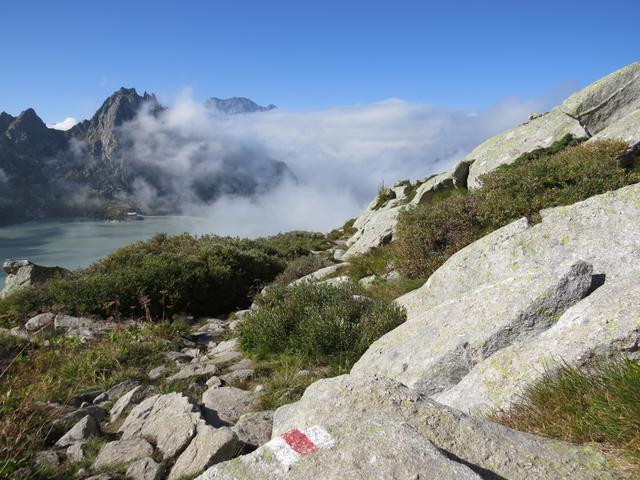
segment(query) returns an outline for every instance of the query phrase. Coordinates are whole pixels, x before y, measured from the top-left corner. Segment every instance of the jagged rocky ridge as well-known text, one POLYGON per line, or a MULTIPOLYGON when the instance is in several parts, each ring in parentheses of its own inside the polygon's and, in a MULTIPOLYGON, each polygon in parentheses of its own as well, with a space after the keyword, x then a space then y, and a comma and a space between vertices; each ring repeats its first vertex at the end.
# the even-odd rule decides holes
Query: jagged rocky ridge
MULTIPOLYGON (((16 118, 4 112, 0 113, 0 225, 50 217, 89 216, 118 216, 129 210, 147 209, 147 213, 178 213, 182 192, 178 191, 164 170, 153 163, 134 161, 132 150, 135 141, 129 129, 132 121, 143 111, 154 116, 162 115, 165 109, 152 94, 145 92, 141 96, 133 89, 121 88, 108 98, 90 119, 83 121, 66 132, 48 128, 33 109, 27 109, 16 118), (157 192, 157 201, 152 205, 140 205, 135 194, 141 181, 157 192)), ((210 202, 223 194, 247 196, 266 191, 286 177, 293 178, 285 163, 269 159, 260 159, 261 172, 254 172, 251 158, 215 158, 222 164, 218 172, 198 179, 197 184, 188 186, 195 193, 195 201, 210 202)), ((275 106, 262 107, 245 98, 234 97, 229 99, 210 99, 206 105, 224 114, 252 113, 272 110, 275 106)))

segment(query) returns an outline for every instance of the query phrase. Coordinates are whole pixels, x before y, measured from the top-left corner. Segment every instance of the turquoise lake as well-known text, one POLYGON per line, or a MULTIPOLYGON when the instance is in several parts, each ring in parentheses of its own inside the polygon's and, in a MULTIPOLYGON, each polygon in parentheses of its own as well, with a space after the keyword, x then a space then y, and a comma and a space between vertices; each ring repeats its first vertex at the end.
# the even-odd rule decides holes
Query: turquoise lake
MULTIPOLYGON (((30 260, 35 263, 47 266, 60 266, 71 270, 87 266, 96 260, 123 246, 139 240, 145 240, 158 233, 176 234, 186 232, 194 234, 211 233, 203 230, 206 223, 196 217, 164 216, 162 217, 147 217, 142 221, 111 223, 100 221, 77 220, 45 221, 32 222, 0 228, 0 262, 8 258, 30 260)), ((5 275, 0 268, 0 288, 4 285, 5 275)))

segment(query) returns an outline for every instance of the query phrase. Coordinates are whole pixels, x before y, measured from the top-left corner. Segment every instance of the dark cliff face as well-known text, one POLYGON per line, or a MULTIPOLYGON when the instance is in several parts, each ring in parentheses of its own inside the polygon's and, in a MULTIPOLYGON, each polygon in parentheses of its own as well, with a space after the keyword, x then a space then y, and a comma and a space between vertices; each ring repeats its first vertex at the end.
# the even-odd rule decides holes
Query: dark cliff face
MULTIPOLYGON (((158 192, 157 204, 148 206, 148 213, 179 213, 179 204, 185 197, 161 169, 135 163, 131 157, 131 136, 124 135, 122 127, 134 119, 144 109, 152 115, 159 115, 165 110, 153 94, 146 93, 139 95, 134 88, 121 88, 109 97, 89 120, 84 120, 66 132, 48 128, 33 109, 29 108, 16 117, 4 112, 0 113, 0 225, 50 217, 81 216, 103 216, 112 204, 125 204, 134 209, 141 208, 136 203, 135 181, 142 180, 158 192)), ((255 159, 253 152, 247 152, 243 158, 220 158, 223 167, 214 173, 201 175, 191 187, 195 202, 211 202, 223 195, 249 196, 264 193, 286 178, 294 178, 286 164, 269 159, 255 159)), ((212 98, 206 104, 221 113, 228 114, 261 112, 271 110, 276 106, 262 107, 245 98, 234 97, 226 100, 212 98)), ((207 158, 201 158, 202 163, 206 164, 207 158)))
POLYGON ((71 134, 78 138, 86 141, 90 148, 91 155, 96 158, 100 158, 111 163, 117 155, 117 151, 121 146, 119 137, 116 133, 116 129, 124 123, 134 119, 140 110, 145 106, 153 112, 158 112, 162 109, 155 96, 146 92, 141 96, 133 89, 121 88, 107 99, 88 122, 71 134))
POLYGON ((61 199, 56 198, 54 185, 62 164, 57 157, 68 150, 68 141, 63 133, 48 128, 32 109, 27 109, 17 117, 6 114, 0 114, 0 224, 47 217, 51 215, 58 215, 63 211, 61 199))

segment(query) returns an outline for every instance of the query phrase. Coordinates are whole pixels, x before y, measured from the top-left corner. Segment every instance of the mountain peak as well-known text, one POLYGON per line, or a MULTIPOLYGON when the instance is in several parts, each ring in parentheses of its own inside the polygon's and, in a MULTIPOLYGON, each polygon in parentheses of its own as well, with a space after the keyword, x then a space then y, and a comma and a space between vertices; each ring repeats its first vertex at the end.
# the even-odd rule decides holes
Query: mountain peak
POLYGON ((145 104, 149 104, 150 110, 154 113, 159 111, 163 108, 156 99, 155 95, 145 92, 141 97, 135 88, 129 88, 121 87, 105 100, 90 121, 79 124, 71 133, 82 135, 88 142, 95 155, 111 159, 118 148, 119 142, 115 133, 115 129, 127 121, 133 120, 145 104))
MULTIPOLYGON (((19 132, 31 134, 42 132, 48 130, 47 126, 37 114, 33 108, 29 108, 18 114, 20 115, 11 122, 7 129, 9 135, 14 136, 15 132, 19 132)), ((7 117, 12 118, 9 115, 7 117)))
POLYGON ((3 111, 1 112, 0 113, 0 133, 2 133, 7 130, 7 129, 12 122, 16 120, 16 118, 9 114, 3 111))
POLYGON ((212 97, 205 101, 205 106, 208 108, 219 111, 221 113, 230 115, 235 114, 263 112, 270 111, 277 108, 275 105, 271 104, 267 106, 261 106, 250 99, 245 97, 232 97, 224 99, 215 97, 212 97))

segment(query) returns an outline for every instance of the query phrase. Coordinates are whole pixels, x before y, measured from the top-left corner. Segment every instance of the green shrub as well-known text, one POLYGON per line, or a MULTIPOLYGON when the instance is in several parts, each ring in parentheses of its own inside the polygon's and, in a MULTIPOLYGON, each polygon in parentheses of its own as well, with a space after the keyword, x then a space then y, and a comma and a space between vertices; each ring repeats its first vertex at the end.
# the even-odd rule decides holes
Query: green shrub
POLYGON ((342 239, 347 239, 354 235, 358 231, 353 225, 357 219, 353 218, 349 220, 340 228, 335 229, 328 233, 326 237, 328 241, 334 241, 342 239))
POLYGON ((542 379, 525 390, 520 398, 505 412, 497 412, 490 415, 491 419, 515 429, 576 443, 600 443, 608 450, 619 450, 640 468, 640 383, 640 362, 626 359, 615 359, 607 362, 600 362, 589 368, 575 368, 564 365, 556 371, 547 370, 542 379))
POLYGON ((323 268, 334 264, 329 258, 318 255, 307 255, 293 260, 288 264, 284 271, 279 274, 274 281, 276 284, 285 286, 298 279, 304 276, 323 268))
POLYGON ((346 286, 335 286, 306 283, 289 288, 271 287, 260 300, 261 308, 250 314, 240 327, 239 336, 241 347, 247 352, 262 358, 279 354, 294 354, 316 361, 332 361, 344 366, 349 365, 361 355, 371 343, 385 333, 401 324, 405 319, 404 311, 400 307, 355 297, 353 288, 346 286))
POLYGON ((419 278, 413 278, 402 277, 388 280, 378 279, 370 285, 363 289, 363 295, 379 300, 386 303, 390 303, 394 300, 403 295, 420 287, 425 283, 426 279, 418 277, 419 278))
POLYGON ((373 210, 377 210, 383 207, 391 200, 396 198, 396 195, 394 191, 381 185, 378 192, 377 197, 376 203, 373 208, 373 210))
POLYGON ((428 277, 454 253, 475 240, 523 216, 536 220, 541 209, 571 204, 602 193, 640 182, 640 169, 637 164, 628 169, 618 166, 619 157, 628 149, 623 141, 608 140, 565 147, 574 143, 569 136, 551 147, 535 151, 522 156, 510 165, 504 165, 481 177, 482 187, 474 191, 450 190, 445 194, 434 198, 432 203, 405 210, 399 216, 397 235, 398 266, 405 275, 412 277, 428 277))
POLYGON ((172 236, 160 234, 145 242, 138 242, 120 249, 86 269, 68 277, 52 280, 45 285, 28 289, 0 302, 0 318, 4 324, 13 324, 31 314, 50 309, 56 309, 67 313, 83 315, 93 314, 104 317, 141 316, 160 318, 176 313, 185 312, 196 315, 215 315, 247 306, 252 293, 284 270, 287 262, 301 255, 308 255, 311 250, 326 245, 324 234, 304 232, 290 232, 271 237, 251 240, 206 235, 198 238, 187 234, 172 236))
POLYGON ((472 193, 474 214, 481 225, 489 229, 496 229, 522 216, 537 220, 538 213, 541 209, 571 204, 601 193, 617 189, 640 181, 640 173, 618 167, 618 158, 627 150, 627 145, 620 141, 603 141, 571 147, 547 157, 521 158, 511 165, 500 167, 493 172, 482 177, 482 188, 472 193))
POLYGON ((395 262, 397 255, 395 246, 391 244, 376 247, 360 255, 353 257, 349 260, 348 274, 356 282, 361 279, 368 276, 375 275, 381 276, 388 272, 395 262))
POLYGON ((429 205, 404 210, 399 216, 395 246, 398 256, 397 264, 402 273, 409 277, 427 277, 446 261, 448 257, 481 236, 481 228, 475 221, 466 197, 463 193, 457 193, 444 200, 435 202, 429 205))
POLYGON ((22 320, 40 312, 44 306, 54 306, 55 300, 47 288, 30 286, 19 290, 0 300, 0 327, 9 328, 13 327, 19 324, 22 320))

